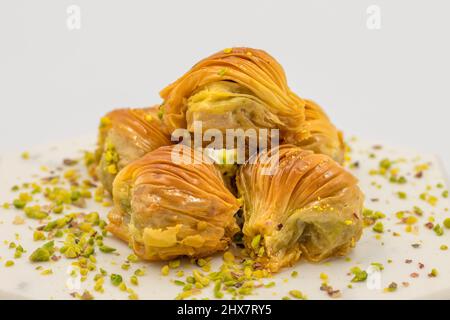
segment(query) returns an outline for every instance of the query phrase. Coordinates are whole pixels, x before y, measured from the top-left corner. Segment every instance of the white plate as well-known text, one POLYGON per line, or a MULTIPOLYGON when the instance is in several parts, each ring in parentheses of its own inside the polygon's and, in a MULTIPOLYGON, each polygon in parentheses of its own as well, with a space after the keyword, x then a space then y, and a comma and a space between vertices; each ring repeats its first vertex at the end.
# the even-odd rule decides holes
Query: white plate
MULTIPOLYGON (((320 290, 321 282, 320 273, 328 274, 328 284, 342 291, 342 299, 387 299, 450 298, 450 250, 440 250, 440 245, 450 246, 450 230, 445 228, 444 235, 439 237, 424 226, 431 215, 442 225, 443 219, 450 217, 448 201, 439 195, 448 187, 446 176, 437 157, 432 155, 424 155, 414 151, 385 146, 380 150, 373 149, 374 144, 361 141, 352 141, 352 162, 359 161, 359 168, 351 170, 360 180, 360 185, 366 195, 366 207, 384 212, 387 216, 383 221, 385 231, 379 240, 370 227, 365 229, 364 235, 355 248, 348 256, 351 260, 338 258, 319 264, 300 262, 293 268, 286 269, 268 281, 276 281, 276 287, 256 289, 254 295, 247 297, 257 299, 280 299, 293 289, 301 290, 310 299, 330 299, 326 293, 320 290), (408 184, 402 185, 389 183, 385 177, 368 175, 368 170, 378 167, 378 163, 383 157, 406 160, 399 165, 401 174, 408 178, 408 184), (401 210, 411 210, 415 206, 421 207, 425 213, 417 222, 418 232, 407 233, 394 214, 401 210), (347 287, 352 277, 349 273, 350 268, 356 266, 366 269, 374 262, 382 263, 385 269, 379 274, 375 273, 365 282, 352 284, 352 289, 347 287), (430 184, 431 193, 440 199, 434 208, 418 198, 430 184), (414 165, 429 163, 429 168, 420 180, 413 176, 414 165), (392 282, 398 283, 398 290, 388 293, 383 290, 392 282), (406 200, 399 199, 395 193, 401 190, 409 196, 406 200), (440 272, 436 278, 427 277, 433 267, 440 272), (296 279, 290 276, 295 269, 299 274, 296 279), (414 279, 409 275, 416 271, 420 277, 414 279), (436 183, 444 183, 444 189, 437 188, 436 183), (368 158, 370 153, 376 153, 376 159, 368 158), (420 243, 420 248, 415 249, 410 245, 420 243), (378 188, 372 185, 374 181, 383 187, 378 188), (392 232, 398 232, 401 236, 394 237, 392 232), (419 268, 418 263, 424 263, 424 269, 419 268), (410 264, 405 263, 406 258, 412 260, 410 264), (409 286, 405 287, 402 282, 408 282, 409 286), (379 198, 378 202, 371 202, 375 198, 379 198)), ((57 262, 42 263, 45 269, 51 268, 54 273, 43 277, 27 259, 28 255, 41 244, 33 241, 31 228, 38 226, 38 222, 27 219, 24 225, 12 225, 13 218, 25 215, 16 209, 0 209, 0 298, 61 299, 71 299, 70 293, 87 289, 98 299, 127 299, 127 294, 110 285, 109 280, 105 281, 105 294, 93 292, 92 272, 87 281, 81 283, 69 276, 71 261, 63 259, 57 262), (5 240, 20 243, 28 252, 20 259, 13 259, 14 251, 8 248, 5 240), (15 260, 15 265, 8 268, 4 266, 6 260, 15 260), (20 238, 16 242, 16 233, 20 238)), ((42 165, 52 168, 60 166, 63 158, 80 157, 82 150, 92 149, 95 136, 90 136, 45 146, 41 146, 28 150, 31 156, 30 160, 22 160, 19 154, 4 154, 0 159, 0 203, 12 201, 17 195, 10 190, 11 186, 35 180, 39 177, 49 175, 39 170, 42 165)), ((182 290, 171 282, 175 275, 165 277, 160 275, 161 263, 136 263, 128 272, 119 268, 131 251, 125 244, 111 237, 105 243, 118 249, 119 255, 97 253, 98 264, 111 273, 119 273, 127 280, 138 266, 148 271, 140 280, 140 285, 134 288, 141 299, 172 299, 182 290)), ((101 207, 92 201, 84 211, 99 211, 103 217, 107 214, 108 208, 101 207)), ((211 288, 207 288, 195 298, 212 297, 211 288)), ((213 270, 221 264, 221 255, 213 258, 213 270)))

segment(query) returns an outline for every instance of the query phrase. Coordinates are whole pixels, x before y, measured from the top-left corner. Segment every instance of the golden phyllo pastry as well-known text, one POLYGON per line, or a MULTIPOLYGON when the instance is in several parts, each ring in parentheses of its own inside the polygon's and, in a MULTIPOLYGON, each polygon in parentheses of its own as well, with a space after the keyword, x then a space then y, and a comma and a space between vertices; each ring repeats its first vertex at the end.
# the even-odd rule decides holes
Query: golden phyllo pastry
POLYGON ((245 245, 259 262, 274 272, 285 266, 290 266, 302 257, 312 261, 320 261, 332 256, 344 255, 361 236, 362 230, 361 212, 364 197, 357 185, 357 180, 334 160, 327 156, 313 153, 292 145, 283 145, 267 152, 261 153, 241 168, 238 177, 238 189, 243 199, 244 225, 243 229, 245 245))
POLYGON ((170 137, 163 132, 158 107, 156 106, 151 108, 137 109, 118 109, 111 112, 102 118, 99 129, 98 148, 96 152, 96 173, 106 190, 112 193, 112 184, 117 173, 130 162, 139 158, 161 146, 171 145, 170 137))
POLYGON ((316 152, 327 154, 337 161, 341 162, 343 158, 341 151, 342 138, 321 108, 311 101, 303 100, 289 89, 283 68, 273 57, 261 50, 237 47, 223 50, 199 62, 183 76, 160 92, 164 102, 160 109, 163 116, 163 121, 169 133, 179 128, 186 128, 193 133, 195 129, 194 125, 196 121, 201 122, 203 130, 216 129, 224 132, 228 129, 239 129, 243 130, 254 129, 279 129, 281 140, 298 145, 316 152))
POLYGON ((163 114, 163 120, 170 133, 178 128, 187 128, 190 132, 194 131, 194 121, 202 121, 203 129, 218 129, 222 131, 229 129, 280 129, 281 134, 290 133, 303 139, 309 137, 305 122, 305 102, 289 89, 284 72, 280 64, 272 57, 264 51, 250 48, 233 48, 221 51, 199 62, 181 78, 161 91, 160 95, 164 100, 161 110, 163 114))
POLYGON ((344 162, 345 144, 344 144, 342 132, 337 129, 331 122, 328 116, 320 106, 311 100, 305 100, 306 105, 305 106, 306 122, 310 133, 310 137, 306 139, 289 134, 284 137, 284 142, 288 144, 294 144, 306 150, 310 150, 316 153, 327 155, 329 156, 341 164, 344 162))
POLYGON ((179 256, 202 257, 227 248, 234 234, 239 230, 234 218, 241 205, 225 186, 219 171, 212 162, 203 156, 201 152, 181 145, 162 147, 149 153, 142 158, 133 162, 124 168, 116 177, 113 188, 114 209, 110 212, 108 230, 117 236, 129 242, 137 255, 145 260, 168 260, 179 256), (184 150, 183 161, 173 158, 180 150, 184 150))

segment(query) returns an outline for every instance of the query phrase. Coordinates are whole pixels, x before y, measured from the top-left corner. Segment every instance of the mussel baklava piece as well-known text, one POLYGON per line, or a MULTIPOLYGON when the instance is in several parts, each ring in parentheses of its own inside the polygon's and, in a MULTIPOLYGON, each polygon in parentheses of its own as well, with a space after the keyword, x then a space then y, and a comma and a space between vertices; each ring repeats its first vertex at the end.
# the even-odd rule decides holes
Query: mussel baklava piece
POLYGON ((274 58, 264 51, 250 48, 239 47, 226 49, 200 61, 179 79, 162 90, 160 94, 164 101, 161 110, 163 121, 169 133, 179 128, 187 128, 190 132, 194 132, 196 122, 201 124, 203 130, 214 129, 225 133, 227 129, 235 129, 244 130, 253 129, 259 134, 260 129, 278 129, 280 137, 283 141, 302 146, 315 152, 327 154, 336 160, 341 161, 340 145, 341 141, 338 132, 320 107, 311 101, 303 100, 288 88, 286 76, 282 67, 274 58))
POLYGON ((159 111, 159 106, 140 109, 118 109, 111 112, 101 119, 97 149, 95 154, 96 164, 96 174, 99 179, 107 191, 112 192, 112 186, 114 179, 119 171, 129 163, 160 147, 160 146, 171 145, 170 136, 166 134, 162 128, 159 111))
POLYGON ((238 190, 243 199, 244 224, 243 229, 245 245, 255 259, 274 272, 285 266, 290 266, 302 257, 310 261, 318 262, 330 257, 342 255, 355 245, 362 233, 361 211, 364 197, 357 184, 357 180, 334 160, 327 156, 313 153, 292 145, 283 145, 261 154, 241 168, 238 177, 238 190))
POLYGON ((146 260, 168 260, 179 256, 200 257, 207 256, 227 248, 234 234, 239 230, 234 217, 241 204, 226 187, 220 173, 211 160, 206 159, 202 152, 180 145, 160 147, 131 163, 120 171, 115 180, 113 187, 114 209, 110 212, 108 230, 120 238, 128 242, 139 257, 146 260))

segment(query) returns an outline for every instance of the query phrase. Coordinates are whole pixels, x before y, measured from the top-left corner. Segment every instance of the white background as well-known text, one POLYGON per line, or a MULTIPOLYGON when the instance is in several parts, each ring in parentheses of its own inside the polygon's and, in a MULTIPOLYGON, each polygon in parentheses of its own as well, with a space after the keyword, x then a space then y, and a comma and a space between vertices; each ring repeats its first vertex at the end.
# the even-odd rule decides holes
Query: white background
POLYGON ((409 147, 440 155, 450 170, 449 118, 450 112, 450 1, 377 0, 331 1, 241 1, 233 0, 147 1, 65 0, 17 1, 0 0, 0 153, 15 149, 23 150, 32 145, 94 132, 101 115, 114 108, 146 106, 160 102, 158 91, 181 75, 198 60, 225 47, 240 45, 262 48, 277 58, 285 68, 291 88, 301 96, 316 100, 326 109, 335 123, 347 133, 393 145, 409 147), (68 30, 66 23, 68 6, 73 4, 81 7, 81 30, 68 30), (381 30, 369 30, 366 25, 367 7, 377 4, 381 10, 381 30))

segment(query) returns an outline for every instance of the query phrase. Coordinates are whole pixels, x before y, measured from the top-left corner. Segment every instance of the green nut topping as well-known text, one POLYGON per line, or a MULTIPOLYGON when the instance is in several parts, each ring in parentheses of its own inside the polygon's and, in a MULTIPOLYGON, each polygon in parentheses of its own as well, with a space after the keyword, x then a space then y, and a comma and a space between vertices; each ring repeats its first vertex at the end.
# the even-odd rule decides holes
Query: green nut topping
POLYGON ((366 271, 362 270, 358 267, 355 267, 350 270, 351 272, 354 276, 351 282, 362 282, 366 280, 368 275, 366 271))

